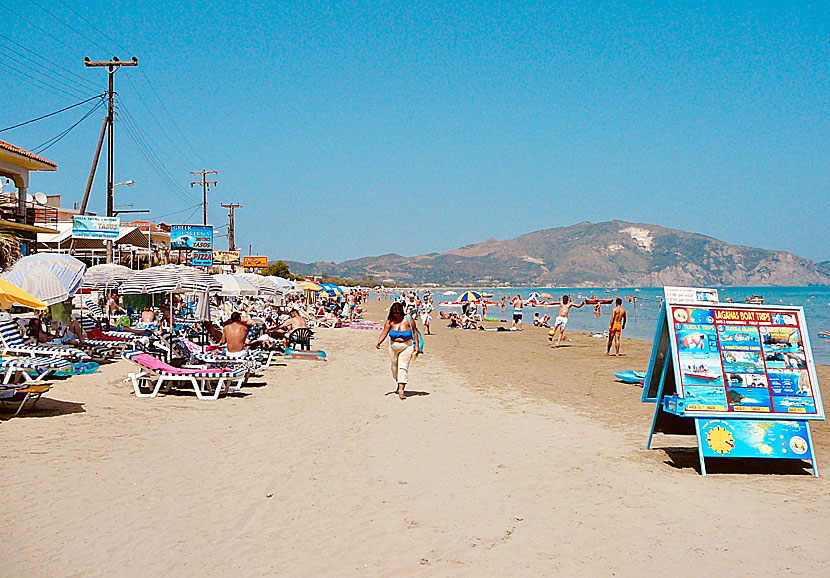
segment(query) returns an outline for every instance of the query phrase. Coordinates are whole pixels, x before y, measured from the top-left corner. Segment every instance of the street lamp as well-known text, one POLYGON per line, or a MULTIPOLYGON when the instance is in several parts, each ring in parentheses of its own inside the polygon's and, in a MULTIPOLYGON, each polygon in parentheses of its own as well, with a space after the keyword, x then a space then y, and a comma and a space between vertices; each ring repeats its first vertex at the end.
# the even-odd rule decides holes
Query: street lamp
MULTIPOLYGON (((106 261, 108 264, 113 262, 113 242, 109 238, 106 242, 106 261)), ((113 185, 113 189, 118 186, 124 185, 125 186, 131 186, 134 184, 134 180, 131 179, 126 181, 120 182, 113 185)), ((108 206, 108 212, 112 214, 109 214, 106 216, 117 216, 117 212, 111 210, 111 206, 108 206)))

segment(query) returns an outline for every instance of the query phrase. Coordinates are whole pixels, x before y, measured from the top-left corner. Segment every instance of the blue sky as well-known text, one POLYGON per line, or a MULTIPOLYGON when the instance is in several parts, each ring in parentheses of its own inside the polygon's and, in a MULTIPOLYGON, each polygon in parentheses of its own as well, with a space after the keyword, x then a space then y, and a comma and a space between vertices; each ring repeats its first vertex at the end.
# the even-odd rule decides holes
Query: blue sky
MULTIPOLYGON (((139 69, 122 69, 115 78, 121 104, 116 125, 116 181, 134 179, 136 186, 116 188, 116 206, 131 204, 169 222, 201 222, 200 191, 189 186, 191 170, 218 169, 218 185, 209 195, 209 219, 218 229, 228 222, 220 203, 237 202, 237 244, 273 258, 337 261, 391 252, 407 255, 443 251, 492 237, 504 239, 543 228, 616 219, 657 224, 706 234, 737 244, 791 251, 814 260, 830 260, 827 187, 830 182, 829 2, 612 2, 316 3, 126 1, 0 0, 0 72, 4 73, 0 128, 53 111, 106 89, 105 72, 83 67, 82 58, 139 57, 139 69)), ((67 205, 80 201, 104 110, 100 109, 43 154, 60 165, 57 174, 37 174, 30 190, 63 195, 67 205)), ((78 121, 95 102, 1 135, 2 139, 32 150, 78 121)), ((101 162, 90 209, 104 212, 105 164, 101 162)))

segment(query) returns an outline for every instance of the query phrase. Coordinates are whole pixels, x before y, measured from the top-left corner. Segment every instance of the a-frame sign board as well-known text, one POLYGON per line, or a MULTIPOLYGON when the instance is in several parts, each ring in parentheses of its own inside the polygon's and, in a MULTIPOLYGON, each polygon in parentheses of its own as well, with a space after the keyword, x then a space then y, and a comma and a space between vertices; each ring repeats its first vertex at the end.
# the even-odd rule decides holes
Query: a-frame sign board
POLYGON ((825 418, 802 307, 750 305, 719 302, 717 291, 709 289, 665 287, 666 299, 661 306, 647 374, 645 378, 642 401, 656 403, 648 444, 650 449, 654 433, 696 435, 702 475, 706 476, 705 457, 782 458, 811 460, 814 476, 818 473, 808 420, 821 420, 825 418))

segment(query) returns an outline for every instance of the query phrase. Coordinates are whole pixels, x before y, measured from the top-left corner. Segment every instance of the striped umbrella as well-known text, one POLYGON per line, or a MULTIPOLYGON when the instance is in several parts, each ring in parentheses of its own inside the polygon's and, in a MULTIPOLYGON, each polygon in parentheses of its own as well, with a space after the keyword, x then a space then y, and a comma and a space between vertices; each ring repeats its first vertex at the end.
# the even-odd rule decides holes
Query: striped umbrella
POLYGON ((210 275, 196 268, 180 265, 171 264, 148 268, 137 272, 128 280, 121 285, 120 290, 121 294, 138 294, 198 292, 218 292, 222 290, 222 285, 210 275))
POLYGON ((270 280, 270 277, 251 273, 241 273, 236 276, 241 277, 257 287, 259 295, 273 295, 282 294, 282 292, 273 281, 270 280))
POLYGON ((73 296, 81 286, 86 268, 85 264, 69 255, 52 253, 39 253, 21 258, 7 271, 2 274, 2 278, 22 289, 47 305, 63 302, 73 296))
POLYGON ((238 275, 221 274, 217 274, 212 277, 221 283, 222 289, 218 294, 224 296, 251 296, 259 294, 259 288, 243 277, 238 275))
POLYGON ((303 289, 296 283, 283 278, 278 276, 274 276, 270 279, 277 284, 284 293, 289 293, 293 292, 302 293, 303 289))
POLYGON ((335 297, 339 297, 343 295, 343 290, 338 285, 331 283, 328 282, 324 283, 319 283, 323 291, 329 295, 335 297))
POLYGON ((474 291, 466 291, 459 296, 455 301, 459 303, 468 302, 472 302, 477 301, 482 299, 482 294, 478 292, 474 291))
POLYGON ((96 290, 116 288, 132 277, 135 272, 127 267, 115 264, 103 264, 93 266, 87 269, 83 281, 82 288, 96 290))

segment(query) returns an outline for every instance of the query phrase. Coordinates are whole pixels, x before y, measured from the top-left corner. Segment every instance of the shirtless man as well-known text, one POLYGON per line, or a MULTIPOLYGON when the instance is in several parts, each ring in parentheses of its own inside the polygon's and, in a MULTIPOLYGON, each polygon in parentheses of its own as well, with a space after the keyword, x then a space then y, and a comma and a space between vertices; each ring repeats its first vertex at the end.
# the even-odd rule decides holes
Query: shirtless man
POLYGON ((552 342, 558 328, 560 332, 559 336, 554 346, 555 347, 559 346, 564 335, 568 321, 571 308, 580 308, 586 304, 584 300, 578 306, 572 301, 568 295, 563 295, 561 301, 559 314, 555 320, 551 334, 550 339, 552 342))
POLYGON ((144 307, 141 316, 141 322, 144 323, 151 324, 155 323, 156 319, 156 313, 148 307, 144 307))
POLYGON ((616 300, 616 305, 612 311, 609 326, 609 334, 607 346, 606 355, 610 355, 610 350, 613 342, 615 346, 616 356, 619 356, 621 330, 625 328, 627 317, 626 311, 622 306, 622 299, 618 297, 616 300))
POLYGON ((523 307, 524 303, 520 296, 518 294, 511 300, 511 304, 513 308, 513 321, 511 329, 516 329, 520 331, 522 330, 523 307))
POLYGON ((245 343, 249 328, 241 321, 241 315, 238 311, 234 311, 225 325, 223 329, 220 344, 226 346, 226 354, 232 358, 241 358, 247 356, 247 351, 245 348, 245 343))

